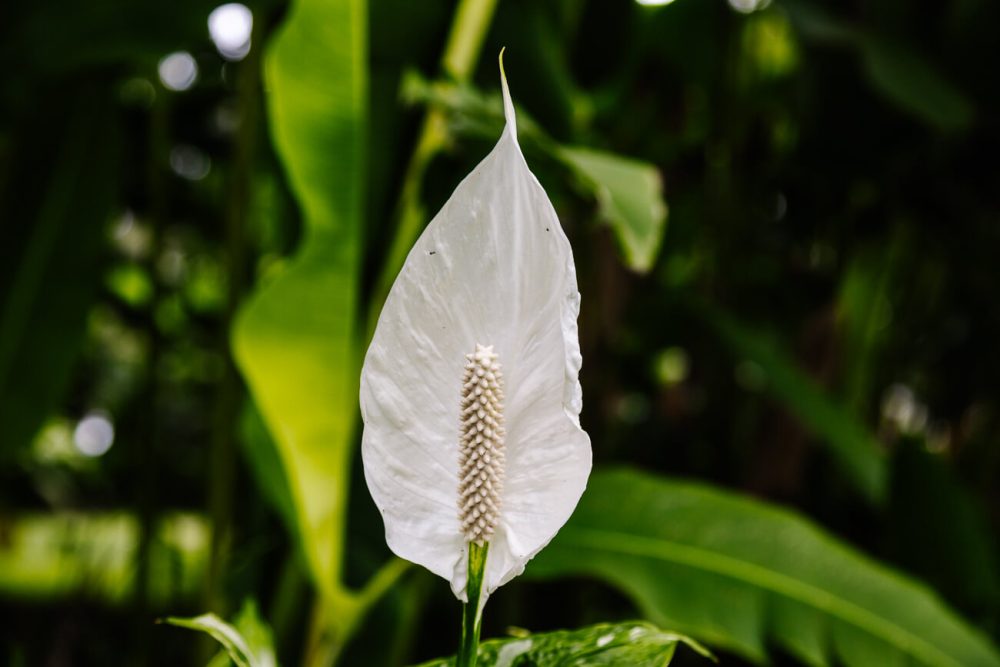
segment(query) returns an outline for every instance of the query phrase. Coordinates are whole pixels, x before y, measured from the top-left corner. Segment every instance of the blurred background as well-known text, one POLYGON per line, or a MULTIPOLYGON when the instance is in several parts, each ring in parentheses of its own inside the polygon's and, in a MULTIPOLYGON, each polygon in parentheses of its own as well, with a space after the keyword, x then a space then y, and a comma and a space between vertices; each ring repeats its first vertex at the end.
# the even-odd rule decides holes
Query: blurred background
MULTIPOLYGON (((502 46, 527 160, 549 194, 574 248, 582 298, 584 426, 592 438, 597 475, 574 521, 627 520, 601 512, 654 507, 631 497, 647 486, 664 513, 647 512, 641 529, 789 573, 781 558, 830 566, 788 575, 856 601, 880 589, 864 577, 919 580, 934 609, 983 646, 1000 638, 997 538, 1000 521, 1000 366, 998 149, 998 4, 987 0, 917 3, 900 0, 698 0, 542 1, 264 0, 218 6, 218 0, 46 0, 0 4, 0 619, 0 664, 15 665, 203 665, 213 650, 200 636, 153 620, 212 611, 227 619, 253 599, 283 664, 404 665, 455 651, 461 610, 443 581, 391 561, 358 462, 357 374, 374 317, 416 234, 497 139, 502 125, 496 55, 502 46), (795 539, 793 552, 767 526, 820 526, 828 537, 795 539), (723 504, 699 506, 702 490, 723 504)), ((728 664, 882 664, 885 655, 844 638, 829 608, 802 612, 816 627, 791 629, 766 581, 715 581, 606 553, 593 554, 558 540, 490 600, 483 637, 502 636, 510 625, 540 631, 641 617, 705 640, 728 664)), ((911 598, 878 593, 886 617, 905 627, 911 598)), ((995 664, 915 659, 908 664, 995 664)), ((914 626, 940 627, 929 611, 914 626)))

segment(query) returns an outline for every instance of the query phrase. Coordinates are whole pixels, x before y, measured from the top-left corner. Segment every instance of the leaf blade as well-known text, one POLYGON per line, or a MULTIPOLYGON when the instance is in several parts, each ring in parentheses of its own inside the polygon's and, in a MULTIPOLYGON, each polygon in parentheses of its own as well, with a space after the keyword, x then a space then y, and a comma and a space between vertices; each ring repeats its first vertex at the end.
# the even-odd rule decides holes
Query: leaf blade
POLYGON ((830 664, 833 650, 845 661, 858 654, 877 655, 882 665, 905 656, 920 665, 1000 665, 996 650, 943 605, 928 589, 895 573, 842 544, 796 514, 698 484, 672 481, 628 470, 597 473, 573 518, 529 569, 529 576, 590 575, 612 582, 633 596, 654 623, 678 628, 694 636, 725 645, 753 659, 763 660, 765 639, 769 636, 812 664, 830 664), (780 625, 771 611, 777 604, 789 602, 812 614, 819 614, 820 629, 811 628, 812 641, 792 624, 780 625), (733 614, 734 603, 743 611, 733 614), (739 607, 740 598, 751 602, 739 607))
POLYGON ((343 552, 342 542, 357 391, 357 292, 360 269, 365 117, 367 78, 359 63, 366 62, 366 3, 362 0, 339 3, 299 0, 269 47, 265 67, 269 87, 268 104, 273 140, 305 219, 303 244, 287 269, 256 292, 242 310, 232 333, 236 359, 279 449, 291 488, 304 550, 318 588, 333 599, 344 594, 339 581, 343 552))
MULTIPOLYGON (((714 659, 711 653, 695 641, 685 636, 661 630, 648 623, 632 621, 620 623, 605 623, 574 630, 568 630, 491 640, 481 643, 478 656, 479 664, 507 667, 513 665, 564 665, 568 667, 581 667, 629 664, 638 667, 664 667, 670 663, 678 644, 683 644, 705 658, 714 659)), ((423 663, 418 667, 449 667, 454 665, 454 658, 444 658, 423 663)))
POLYGON ((168 617, 163 621, 168 624, 207 633, 220 643, 229 656, 238 667, 262 667, 257 661, 246 640, 233 626, 227 623, 214 614, 209 613, 200 615, 192 618, 168 617))

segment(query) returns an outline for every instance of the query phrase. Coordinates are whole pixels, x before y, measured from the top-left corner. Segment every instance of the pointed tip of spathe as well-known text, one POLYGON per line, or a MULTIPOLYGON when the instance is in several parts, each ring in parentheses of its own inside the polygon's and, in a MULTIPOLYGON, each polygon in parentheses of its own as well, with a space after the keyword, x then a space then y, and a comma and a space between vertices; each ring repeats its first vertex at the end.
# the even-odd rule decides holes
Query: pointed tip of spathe
POLYGON ((514 108, 511 97, 504 68, 503 57, 506 47, 502 47, 499 54, 498 59, 501 78, 505 120, 508 128, 511 132, 512 137, 516 140, 517 135, 514 108))

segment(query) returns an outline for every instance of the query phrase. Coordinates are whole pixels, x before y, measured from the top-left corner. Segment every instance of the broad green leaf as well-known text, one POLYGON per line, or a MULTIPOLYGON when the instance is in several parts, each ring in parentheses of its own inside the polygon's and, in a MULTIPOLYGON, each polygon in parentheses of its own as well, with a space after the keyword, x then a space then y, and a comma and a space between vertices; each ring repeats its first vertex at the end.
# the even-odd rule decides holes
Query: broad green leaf
POLYGON ((116 187, 117 138, 114 113, 100 90, 76 95, 68 90, 66 110, 36 112, 30 121, 17 128, 14 159, 28 168, 13 170, 0 195, 5 204, 0 213, 4 241, 0 246, 0 397, 0 451, 26 446, 56 403, 61 400, 86 330, 87 314, 97 294, 103 266, 105 226, 109 220, 116 187))
POLYGON ((664 235, 668 209, 663 199, 660 174, 653 165, 613 154, 582 147, 563 147, 557 152, 563 161, 581 177, 591 188, 599 204, 601 215, 607 220, 620 244, 623 255, 629 267, 639 272, 648 272, 653 266, 664 235))
MULTIPOLYGON (((240 612, 232 625, 210 613, 191 618, 167 617, 165 623, 207 633, 220 643, 229 659, 239 667, 277 667, 271 630, 260 617, 255 603, 251 598, 244 602, 240 612)), ((213 664, 226 663, 214 659, 213 664)))
MULTIPOLYGON (((709 659, 712 655, 699 644, 684 636, 663 631, 645 622, 626 622, 614 624, 601 624, 576 630, 561 631, 486 641, 480 645, 477 664, 486 667, 582 667, 605 665, 628 665, 636 667, 664 667, 670 663, 678 644, 684 644, 709 659)), ((425 662, 419 667, 451 667, 456 663, 453 657, 425 662)))
POLYGON ((860 41, 861 55, 865 71, 873 86, 888 100, 923 122, 943 130, 961 130, 970 125, 974 116, 974 108, 968 98, 915 50, 898 44, 892 44, 871 36, 866 36, 860 41))
POLYGON ((887 491, 888 465, 879 443, 851 411, 841 405, 813 380, 766 335, 739 322, 719 310, 697 309, 737 357, 754 363, 763 373, 765 380, 765 389, 786 407, 809 430, 827 444, 832 456, 859 490, 870 502, 879 503, 884 501, 887 491))
POLYGON ((364 184, 364 143, 366 104, 366 3, 362 1, 297 0, 269 46, 265 64, 271 134, 306 223, 301 248, 284 271, 259 288, 244 307, 235 326, 233 339, 237 362, 276 443, 288 477, 306 557, 319 589, 327 594, 338 594, 352 435, 357 405, 357 294, 360 269, 361 222, 364 184))
POLYGON ((627 469, 596 473, 573 517, 526 571, 534 577, 590 575, 616 585, 632 597, 652 622, 730 649, 756 661, 765 661, 767 643, 778 644, 810 665, 919 665, 945 667, 1000 665, 1000 657, 984 637, 967 625, 928 588, 891 570, 842 543, 798 514, 701 484, 669 480, 627 469))

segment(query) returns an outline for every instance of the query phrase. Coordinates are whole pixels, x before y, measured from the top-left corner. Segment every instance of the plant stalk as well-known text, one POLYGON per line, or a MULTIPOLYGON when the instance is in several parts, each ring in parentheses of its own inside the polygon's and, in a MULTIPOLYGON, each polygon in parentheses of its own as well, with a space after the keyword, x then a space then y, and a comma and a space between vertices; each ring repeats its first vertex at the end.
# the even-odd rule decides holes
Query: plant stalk
POLYGON ((459 649, 456 659, 456 667, 475 667, 477 662, 482 612, 485 602, 482 598, 482 589, 489 546, 488 542, 481 545, 470 541, 469 548, 467 594, 468 602, 464 604, 461 636, 459 649))

